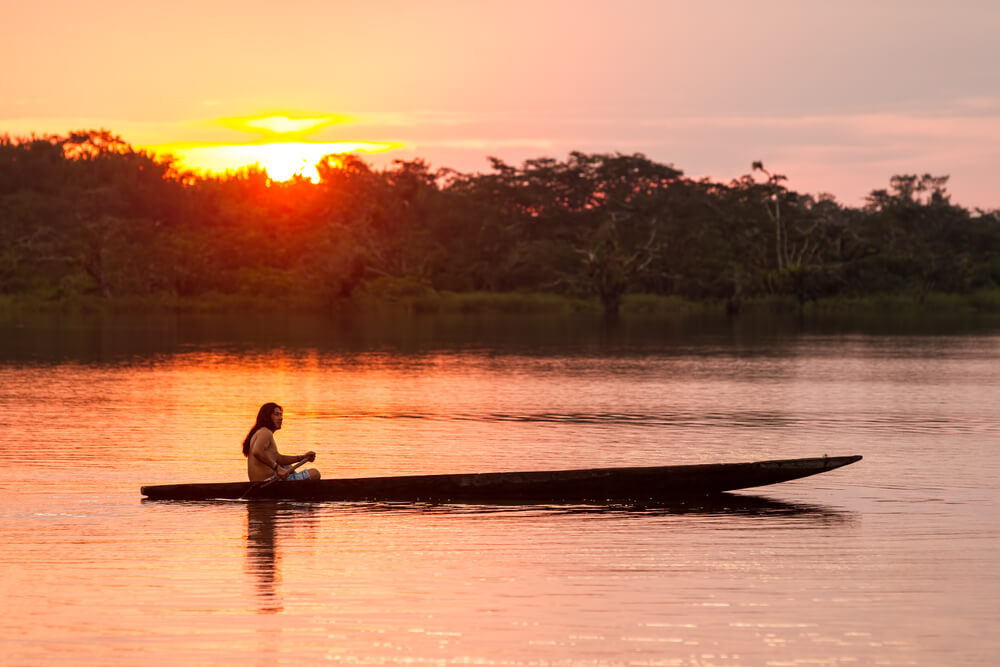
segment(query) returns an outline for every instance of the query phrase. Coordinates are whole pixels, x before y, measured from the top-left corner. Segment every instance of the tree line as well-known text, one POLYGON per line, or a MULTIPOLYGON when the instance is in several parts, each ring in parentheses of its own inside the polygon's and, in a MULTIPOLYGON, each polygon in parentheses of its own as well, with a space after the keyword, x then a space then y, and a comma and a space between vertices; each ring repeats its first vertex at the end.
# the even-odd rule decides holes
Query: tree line
POLYGON ((598 298, 608 314, 617 312, 625 293, 642 293, 722 300, 734 314, 746 298, 787 294, 802 303, 819 298, 909 292, 921 298, 934 290, 963 294, 1000 285, 1000 211, 967 210, 951 201, 946 176, 896 175, 885 189, 873 190, 862 207, 844 206, 831 197, 790 191, 785 178, 756 161, 747 175, 727 183, 685 177, 681 170, 640 155, 571 153, 565 160, 538 157, 515 166, 491 157, 488 172, 470 174, 430 167, 424 160, 399 161, 377 170, 354 155, 329 155, 318 164, 318 182, 301 177, 278 183, 257 167, 207 177, 182 170, 173 160, 137 150, 107 130, 88 130, 62 136, 0 137, 0 293, 56 300, 91 293, 107 298, 166 294, 194 298, 216 293, 327 303, 350 298, 368 282, 383 280, 454 292, 540 291, 598 298))

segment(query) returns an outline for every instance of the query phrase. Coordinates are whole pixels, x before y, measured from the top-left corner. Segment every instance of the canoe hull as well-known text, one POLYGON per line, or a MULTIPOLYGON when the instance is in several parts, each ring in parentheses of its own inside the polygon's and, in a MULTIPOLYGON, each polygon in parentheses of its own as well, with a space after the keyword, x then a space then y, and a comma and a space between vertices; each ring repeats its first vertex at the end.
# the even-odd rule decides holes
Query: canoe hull
POLYGON ((381 501, 471 503, 525 503, 568 502, 591 503, 677 499, 774 484, 826 472, 860 460, 861 456, 848 456, 733 463, 669 466, 604 468, 572 470, 431 475, 335 479, 314 481, 278 482, 265 486, 248 482, 143 486, 141 493, 152 500, 263 499, 310 501, 381 501))

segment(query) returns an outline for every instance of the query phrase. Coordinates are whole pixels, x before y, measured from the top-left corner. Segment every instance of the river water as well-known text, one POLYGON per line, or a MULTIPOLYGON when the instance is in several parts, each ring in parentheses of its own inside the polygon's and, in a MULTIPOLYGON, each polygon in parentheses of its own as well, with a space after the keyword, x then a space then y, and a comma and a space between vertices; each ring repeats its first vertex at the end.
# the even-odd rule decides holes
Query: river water
POLYGON ((505 319, 142 318, 69 316, 9 317, 0 321, 0 453, 5 464, 0 494, 0 665, 271 664, 507 665, 983 665, 1000 655, 1000 413, 1000 329, 989 326, 905 327, 636 322, 611 326, 584 318, 545 322, 505 319), (149 502, 138 494, 141 484, 232 481, 246 477, 240 444, 260 404, 274 400, 286 410, 277 444, 287 454, 313 449, 325 477, 721 462, 862 453, 864 461, 828 474, 732 495, 721 501, 657 507, 407 505, 367 503, 149 502))

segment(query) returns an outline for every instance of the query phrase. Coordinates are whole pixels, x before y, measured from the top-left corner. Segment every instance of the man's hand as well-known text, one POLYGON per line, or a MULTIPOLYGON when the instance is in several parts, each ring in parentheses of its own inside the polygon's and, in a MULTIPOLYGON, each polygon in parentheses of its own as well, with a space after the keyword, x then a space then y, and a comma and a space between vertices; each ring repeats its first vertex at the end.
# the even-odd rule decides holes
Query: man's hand
POLYGON ((289 473, 287 469, 279 464, 275 469, 275 473, 281 480, 285 480, 289 473))
POLYGON ((313 451, 308 451, 305 455, 304 453, 302 460, 313 461, 314 461, 316 457, 316 453, 313 451))

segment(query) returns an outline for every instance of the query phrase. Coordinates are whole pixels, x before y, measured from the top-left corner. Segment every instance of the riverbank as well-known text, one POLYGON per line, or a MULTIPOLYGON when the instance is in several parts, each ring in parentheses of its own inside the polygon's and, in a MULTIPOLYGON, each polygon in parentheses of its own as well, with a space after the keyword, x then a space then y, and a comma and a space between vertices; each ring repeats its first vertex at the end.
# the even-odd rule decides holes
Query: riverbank
MULTIPOLYGON (((251 313, 263 311, 326 314, 387 314, 504 315, 559 316, 585 314, 603 315, 599 300, 536 292, 449 292, 414 286, 378 285, 348 299, 326 300, 299 295, 263 298, 255 295, 210 293, 196 297, 185 297, 169 294, 112 298, 88 295, 51 298, 35 295, 0 295, 0 312, 127 312, 251 313)), ((945 316, 1000 315, 1000 291, 1000 287, 965 294, 929 293, 921 296, 914 294, 878 294, 859 297, 839 297, 799 303, 794 298, 781 296, 754 297, 743 300, 737 316, 830 316, 837 315, 918 317, 922 315, 945 316)), ((628 294, 622 300, 620 315, 624 318, 673 318, 726 316, 726 302, 719 299, 691 300, 680 297, 645 294, 628 294)))

